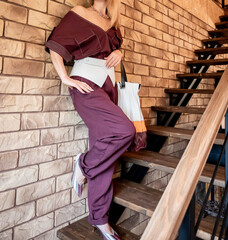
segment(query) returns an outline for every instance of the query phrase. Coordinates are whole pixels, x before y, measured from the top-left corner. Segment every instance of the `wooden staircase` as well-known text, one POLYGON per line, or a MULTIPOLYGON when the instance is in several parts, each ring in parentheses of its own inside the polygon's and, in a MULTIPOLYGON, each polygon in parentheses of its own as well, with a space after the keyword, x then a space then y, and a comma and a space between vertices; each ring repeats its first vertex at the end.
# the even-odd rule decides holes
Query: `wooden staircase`
MULTIPOLYGON (((196 89, 202 79, 209 78, 214 79, 217 81, 221 78, 223 71, 206 73, 210 66, 219 65, 228 65, 228 58, 218 59, 214 59, 216 55, 228 53, 228 47, 221 46, 228 43, 228 15, 220 16, 221 22, 215 24, 217 29, 213 31, 209 31, 210 38, 201 41, 206 47, 195 51, 199 59, 187 62, 191 72, 183 74, 177 74, 177 77, 181 82, 182 89, 165 89, 165 92, 169 94, 171 98, 175 98, 171 106, 166 106, 152 107, 152 110, 158 112, 158 119, 160 114, 167 115, 168 117, 163 116, 162 120, 158 121, 159 126, 148 126, 148 136, 152 136, 150 139, 158 137, 175 137, 189 140, 193 134, 194 130, 175 128, 175 124, 181 113, 196 114, 203 114, 205 108, 187 107, 188 102, 193 94, 213 94, 214 91, 210 89, 196 89), (165 123, 164 120, 172 118, 173 114, 180 114, 175 119, 165 123), (193 85, 193 88, 188 88, 193 81, 197 83, 193 85), (182 101, 183 96, 188 96, 187 100, 182 101), (200 67, 204 67, 204 72, 199 71, 200 67)), ((114 197, 113 201, 118 204, 150 217, 151 217, 162 195, 162 192, 138 183, 122 178, 118 178, 114 180, 114 197)), ((128 162, 138 166, 160 170, 169 173, 173 173, 180 160, 179 158, 166 155, 153 151, 153 147, 148 150, 139 151, 138 153, 126 152, 119 158, 123 162, 128 162)), ((63 240, 102 239, 101 235, 97 231, 93 232, 86 219, 84 218, 58 231, 57 236, 63 240)), ((203 239, 208 239, 213 228, 214 218, 208 215, 201 223, 197 236, 203 239)), ((214 165, 207 163, 200 178, 200 181, 208 183, 214 170, 214 165)), ((220 166, 214 184, 221 187, 225 187, 225 172, 224 167, 220 166)), ((139 239, 139 237, 117 226, 114 226, 120 235, 122 239, 139 239)), ((216 144, 223 144, 224 138, 224 134, 219 133, 215 141, 216 144)), ((196 215, 200 212, 197 208, 196 215)))

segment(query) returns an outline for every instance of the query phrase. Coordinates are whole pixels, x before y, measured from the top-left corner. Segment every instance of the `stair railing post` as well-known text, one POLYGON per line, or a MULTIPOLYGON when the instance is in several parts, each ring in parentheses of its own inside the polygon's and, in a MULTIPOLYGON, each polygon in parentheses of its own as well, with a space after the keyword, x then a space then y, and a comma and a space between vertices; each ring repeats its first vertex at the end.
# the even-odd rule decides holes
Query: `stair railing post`
MULTIPOLYGON (((225 151, 225 183, 228 184, 228 144, 226 144, 225 151)), ((225 116, 225 134, 227 134, 228 130, 228 109, 225 116)), ((226 231, 225 229, 225 237, 226 235, 225 239, 228 239, 228 219, 227 219, 225 227, 226 231)), ((228 199, 226 199, 225 203, 226 209, 228 206, 228 199)))
POLYGON ((224 8, 225 4, 225 0, 222 0, 222 8, 224 8))
POLYGON ((195 239, 195 232, 194 228, 195 224, 195 193, 194 193, 191 201, 188 207, 188 209, 183 220, 179 230, 178 236, 178 240, 191 240, 195 239))

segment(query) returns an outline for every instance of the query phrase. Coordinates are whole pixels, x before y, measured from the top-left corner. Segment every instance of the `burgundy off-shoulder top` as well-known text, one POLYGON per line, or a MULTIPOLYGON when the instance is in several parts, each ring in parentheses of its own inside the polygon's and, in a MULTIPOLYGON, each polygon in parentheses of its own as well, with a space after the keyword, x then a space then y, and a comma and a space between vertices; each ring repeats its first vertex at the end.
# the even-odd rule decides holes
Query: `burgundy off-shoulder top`
POLYGON ((106 31, 100 27, 74 12, 70 10, 63 18, 59 24, 54 28, 49 37, 45 45, 45 49, 48 53, 50 49, 56 52, 67 62, 74 60, 78 60, 87 57, 93 57, 103 59, 109 55, 112 51, 120 48, 123 41, 121 33, 119 28, 112 27, 106 31))

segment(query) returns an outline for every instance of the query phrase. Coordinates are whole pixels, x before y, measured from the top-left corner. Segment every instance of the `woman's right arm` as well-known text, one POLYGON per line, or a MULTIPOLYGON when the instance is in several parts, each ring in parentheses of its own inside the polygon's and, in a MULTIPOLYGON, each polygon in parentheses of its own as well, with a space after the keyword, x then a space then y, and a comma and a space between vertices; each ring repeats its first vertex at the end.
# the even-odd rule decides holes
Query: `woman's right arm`
POLYGON ((70 78, 67 73, 63 62, 63 58, 57 53, 54 51, 50 50, 51 58, 51 59, 56 70, 61 80, 64 84, 68 86, 72 89, 74 87, 76 88, 82 93, 93 91, 93 90, 89 85, 84 82, 70 78))

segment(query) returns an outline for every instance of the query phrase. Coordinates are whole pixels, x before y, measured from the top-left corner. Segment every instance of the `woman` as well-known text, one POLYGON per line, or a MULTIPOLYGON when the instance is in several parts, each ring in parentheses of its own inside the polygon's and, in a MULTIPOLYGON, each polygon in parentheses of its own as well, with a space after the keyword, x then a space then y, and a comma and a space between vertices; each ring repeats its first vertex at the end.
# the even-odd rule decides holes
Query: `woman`
POLYGON ((117 94, 115 79, 114 67, 120 63, 122 55, 119 49, 122 43, 122 38, 119 27, 119 22, 120 0, 95 0, 91 2, 90 7, 77 6, 70 10, 64 17, 60 23, 52 32, 46 44, 46 51, 50 50, 51 58, 57 72, 63 83, 67 85, 75 108, 89 129, 89 150, 85 153, 78 154, 76 158, 72 183, 77 195, 81 196, 85 179, 87 177, 88 187, 89 222, 100 230, 105 239, 119 239, 117 233, 112 229, 108 223, 108 213, 113 195, 112 178, 115 162, 131 144, 135 135, 135 127, 122 111, 117 105, 117 94), (69 78, 64 67, 63 59, 67 62, 74 59, 74 65, 69 78))

